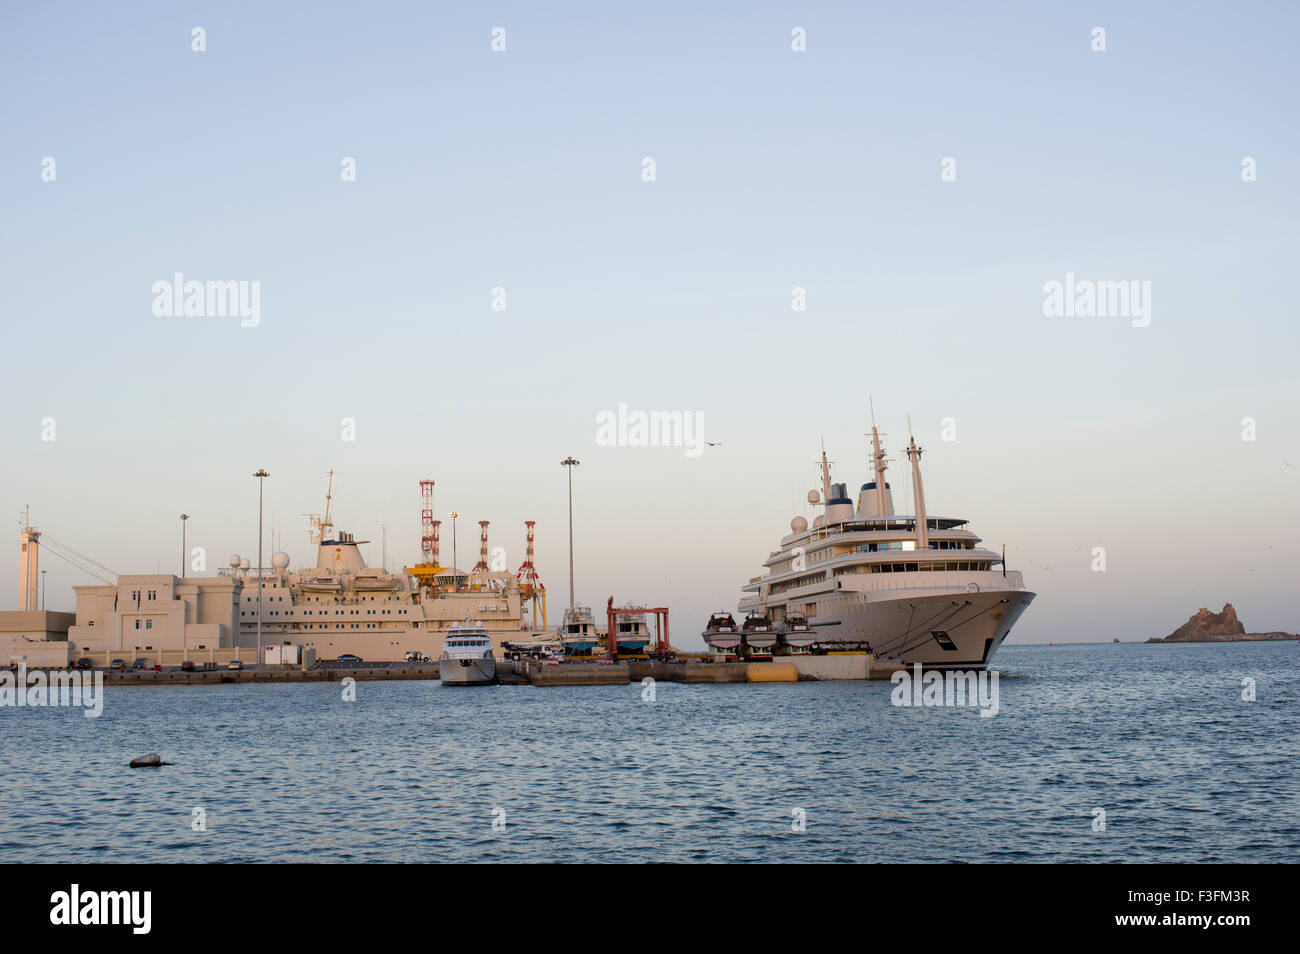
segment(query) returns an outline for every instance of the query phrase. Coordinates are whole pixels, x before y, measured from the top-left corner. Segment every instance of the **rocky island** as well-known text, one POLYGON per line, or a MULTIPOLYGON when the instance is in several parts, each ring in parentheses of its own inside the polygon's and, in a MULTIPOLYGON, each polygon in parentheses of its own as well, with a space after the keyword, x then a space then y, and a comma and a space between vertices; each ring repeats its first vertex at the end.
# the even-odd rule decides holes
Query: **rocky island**
POLYGON ((1200 608, 1188 621, 1166 637, 1150 637, 1146 643, 1252 641, 1267 640, 1292 640, 1300 637, 1285 632, 1247 633, 1231 603, 1225 603, 1222 612, 1214 613, 1205 608, 1200 608))

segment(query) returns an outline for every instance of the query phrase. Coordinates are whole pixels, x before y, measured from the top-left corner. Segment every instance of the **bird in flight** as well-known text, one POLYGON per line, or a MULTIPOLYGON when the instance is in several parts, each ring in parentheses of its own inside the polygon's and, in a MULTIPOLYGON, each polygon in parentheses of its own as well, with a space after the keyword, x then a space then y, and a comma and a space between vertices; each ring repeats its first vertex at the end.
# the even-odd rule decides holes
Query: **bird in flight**
POLYGON ((710 447, 721 446, 720 442, 712 442, 706 441, 705 443, 710 447))

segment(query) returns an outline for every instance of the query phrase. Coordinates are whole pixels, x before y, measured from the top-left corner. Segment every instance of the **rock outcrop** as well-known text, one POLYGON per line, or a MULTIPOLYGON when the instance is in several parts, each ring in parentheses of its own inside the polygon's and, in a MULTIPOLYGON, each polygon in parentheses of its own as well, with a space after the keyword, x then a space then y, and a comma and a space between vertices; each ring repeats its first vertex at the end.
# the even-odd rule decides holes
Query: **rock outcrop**
POLYGON ((1294 639, 1296 635, 1280 632, 1248 634, 1231 603, 1225 603, 1222 612, 1214 613, 1203 607, 1185 623, 1168 636, 1162 638, 1156 637, 1147 640, 1148 643, 1186 642, 1217 642, 1294 639))
POLYGON ((1200 608, 1187 622, 1162 640, 1168 642, 1197 641, 1210 637, 1232 636, 1245 634, 1246 630, 1231 603, 1225 603, 1222 612, 1214 613, 1205 608, 1200 608))

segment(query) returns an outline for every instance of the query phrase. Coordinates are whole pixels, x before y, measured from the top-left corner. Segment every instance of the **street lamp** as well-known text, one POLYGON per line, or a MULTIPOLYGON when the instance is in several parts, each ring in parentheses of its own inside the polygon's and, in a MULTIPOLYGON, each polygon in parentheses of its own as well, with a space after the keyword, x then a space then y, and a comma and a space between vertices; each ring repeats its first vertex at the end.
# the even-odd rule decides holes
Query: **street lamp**
POLYGON ((453 523, 453 584, 455 574, 458 573, 458 562, 456 552, 456 519, 460 514, 455 511, 451 511, 449 515, 453 523))
POLYGON ((262 560, 263 530, 263 494, 264 478, 271 476, 263 469, 259 469, 253 476, 259 479, 259 528, 258 551, 258 597, 257 620, 257 660, 255 665, 260 666, 262 655, 262 589, 263 585, 262 560))
POLYGON ((569 553, 570 575, 570 609, 572 610, 575 604, 574 589, 573 533, 572 475, 573 468, 581 463, 570 455, 560 463, 568 469, 569 501, 569 553))
POLYGON ((186 528, 189 515, 182 512, 179 518, 182 523, 182 560, 181 567, 182 571, 181 576, 183 580, 186 575, 187 554, 186 543, 186 528))

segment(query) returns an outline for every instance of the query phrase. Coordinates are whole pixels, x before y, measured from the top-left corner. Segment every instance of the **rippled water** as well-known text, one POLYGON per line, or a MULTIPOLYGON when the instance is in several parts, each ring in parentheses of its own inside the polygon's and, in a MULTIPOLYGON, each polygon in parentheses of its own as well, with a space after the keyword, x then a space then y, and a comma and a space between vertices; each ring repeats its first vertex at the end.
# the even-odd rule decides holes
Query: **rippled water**
POLYGON ((1300 744, 1296 730, 1300 646, 1292 642, 1226 645, 1006 647, 999 652, 1001 712, 983 719, 973 710, 894 708, 888 683, 841 682, 720 686, 658 684, 656 702, 642 702, 641 686, 539 689, 530 687, 443 688, 435 682, 359 683, 356 703, 342 702, 338 684, 153 688, 109 687, 104 716, 88 720, 76 710, 0 709, 1 843, 3 861, 683 861, 1296 861, 1300 854, 1300 744), (151 750, 175 764, 160 769, 128 770, 128 759, 151 750), (1257 701, 1241 701, 1244 677, 1256 680, 1257 701), (195 807, 206 810, 206 832, 190 828, 195 807), (807 830, 792 832, 794 809, 804 809, 807 830), (1106 831, 1092 830, 1097 808, 1105 810, 1106 831), (504 810, 505 831, 492 831, 496 809, 504 810))

